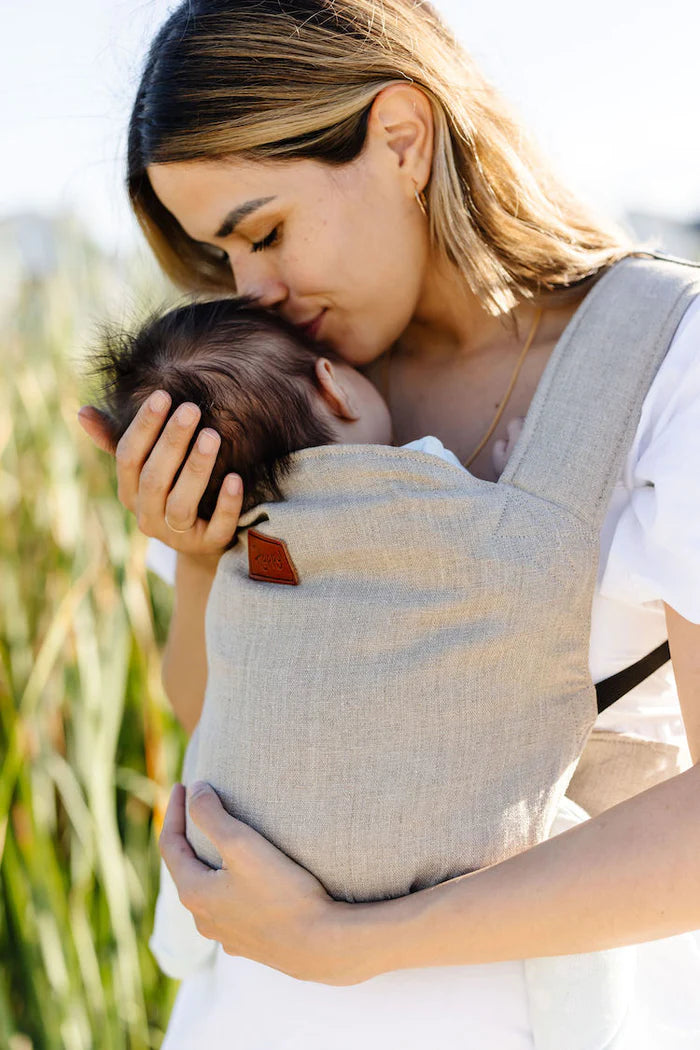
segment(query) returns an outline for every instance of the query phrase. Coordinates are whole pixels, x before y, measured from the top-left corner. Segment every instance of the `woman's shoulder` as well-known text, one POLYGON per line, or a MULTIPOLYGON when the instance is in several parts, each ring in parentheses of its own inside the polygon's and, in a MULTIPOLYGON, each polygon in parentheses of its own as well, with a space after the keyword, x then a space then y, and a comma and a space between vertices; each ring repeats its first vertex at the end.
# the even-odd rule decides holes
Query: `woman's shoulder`
POLYGON ((700 622, 700 474, 696 466, 700 463, 700 295, 687 308, 645 398, 637 430, 611 505, 610 517, 617 519, 602 530, 607 551, 602 549, 604 572, 601 582, 601 593, 635 604, 663 600, 692 622, 700 622))
POLYGON ((630 488, 654 483, 660 472, 677 474, 679 469, 692 479, 688 454, 692 449, 684 450, 684 441, 691 440, 693 449, 700 440, 700 294, 694 298, 682 317, 668 350, 650 386, 644 401, 636 434, 626 464, 625 483, 630 488))

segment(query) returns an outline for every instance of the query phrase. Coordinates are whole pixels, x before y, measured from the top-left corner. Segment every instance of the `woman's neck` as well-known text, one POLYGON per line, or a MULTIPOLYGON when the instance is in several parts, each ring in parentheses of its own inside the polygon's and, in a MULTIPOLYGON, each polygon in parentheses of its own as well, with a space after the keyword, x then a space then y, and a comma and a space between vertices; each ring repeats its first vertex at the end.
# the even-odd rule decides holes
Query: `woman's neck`
POLYGON ((441 256, 432 256, 425 270, 425 277, 413 318, 394 346, 393 354, 408 359, 419 357, 427 364, 446 364, 454 357, 478 356, 510 339, 523 327, 527 330, 532 321, 533 307, 528 303, 522 303, 510 313, 496 317, 489 313, 475 294, 469 287, 463 274, 441 256))
POLYGON ((432 258, 426 268, 425 277, 413 318, 397 342, 395 352, 409 357, 431 355, 442 358, 457 353, 463 354, 483 343, 494 325, 499 326, 499 321, 487 314, 459 271, 445 260, 432 258))
MULTIPOLYGON (((436 258, 426 268, 426 277, 413 318, 392 349, 392 359, 402 358, 406 362, 420 360, 425 367, 447 367, 456 359, 484 359, 486 364, 501 352, 511 353, 517 349, 529 330, 537 309, 531 302, 523 301, 507 314, 496 316, 489 313, 467 283, 462 273, 444 259, 436 258)), ((548 306, 545 301, 543 319, 538 331, 536 344, 546 344, 558 338, 578 305, 578 301, 548 306)))
MULTIPOLYGON (((462 460, 468 459, 478 445, 501 402, 538 308, 529 303, 519 304, 508 316, 494 317, 485 312, 474 295, 462 287, 455 290, 454 298, 442 297, 440 288, 432 298, 424 298, 411 324, 392 349, 374 362, 364 373, 388 401, 397 445, 430 433, 438 437, 462 460)), ((479 478, 495 480, 492 457, 493 442, 504 437, 508 419, 525 414, 551 352, 579 304, 558 304, 546 307, 509 402, 506 416, 470 469, 479 478)))

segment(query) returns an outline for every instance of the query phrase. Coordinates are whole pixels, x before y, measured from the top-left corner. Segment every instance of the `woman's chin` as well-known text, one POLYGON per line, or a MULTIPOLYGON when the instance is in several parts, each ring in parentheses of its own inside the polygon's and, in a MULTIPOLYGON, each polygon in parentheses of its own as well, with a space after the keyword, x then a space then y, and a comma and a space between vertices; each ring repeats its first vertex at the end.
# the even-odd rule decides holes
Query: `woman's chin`
POLYGON ((327 342, 343 359, 346 363, 362 371, 368 368, 386 352, 391 344, 385 346, 377 344, 375 340, 365 340, 347 337, 337 342, 329 340, 327 342))

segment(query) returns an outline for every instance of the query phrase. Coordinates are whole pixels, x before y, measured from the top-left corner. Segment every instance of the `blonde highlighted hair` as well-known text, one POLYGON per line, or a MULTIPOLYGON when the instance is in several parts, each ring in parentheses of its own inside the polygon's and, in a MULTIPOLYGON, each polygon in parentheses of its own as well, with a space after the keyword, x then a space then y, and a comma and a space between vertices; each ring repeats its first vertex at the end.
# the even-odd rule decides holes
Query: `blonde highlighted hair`
POLYGON ((164 271, 180 286, 190 291, 229 293, 234 289, 228 262, 215 251, 191 239, 155 196, 146 171, 148 164, 239 156, 249 159, 312 159, 335 166, 351 161, 362 151, 370 109, 377 94, 390 83, 409 81, 430 99, 435 128, 432 170, 426 193, 433 245, 461 271, 472 290, 494 315, 507 311, 523 298, 538 302, 577 297, 592 278, 634 249, 620 230, 595 218, 557 181, 497 92, 483 76, 429 4, 415 0, 187 0, 169 18, 151 45, 131 116, 128 149, 128 191, 135 214, 164 271))

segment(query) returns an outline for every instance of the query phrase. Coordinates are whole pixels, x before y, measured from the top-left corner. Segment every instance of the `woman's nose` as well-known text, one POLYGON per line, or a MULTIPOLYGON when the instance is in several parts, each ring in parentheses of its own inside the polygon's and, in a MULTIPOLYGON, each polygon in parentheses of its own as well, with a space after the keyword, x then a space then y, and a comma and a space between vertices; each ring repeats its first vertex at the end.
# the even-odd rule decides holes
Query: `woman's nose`
POLYGON ((262 286, 254 287, 244 293, 250 295, 256 300, 256 304, 264 308, 271 308, 284 302, 288 297, 288 291, 285 285, 278 281, 276 282, 269 282, 262 286))
POLYGON ((269 308, 280 304, 288 298, 289 292, 285 283, 273 274, 252 273, 244 271, 239 266, 234 269, 234 277, 237 294, 253 298, 260 307, 269 308))

